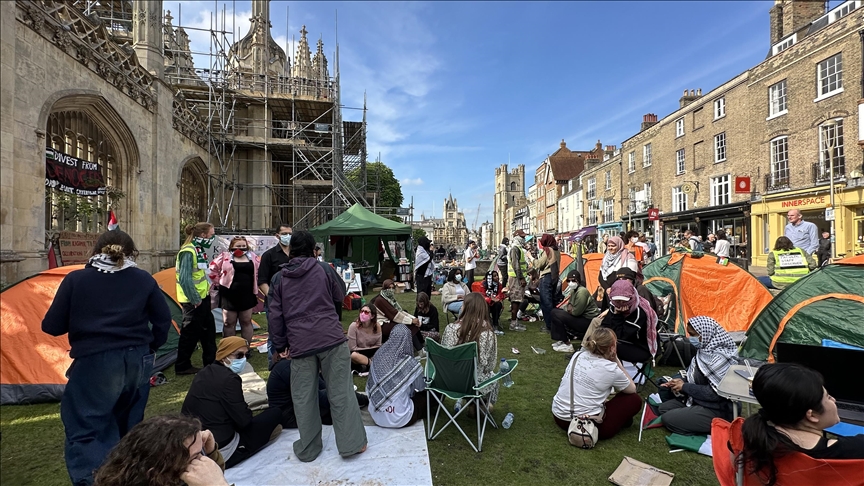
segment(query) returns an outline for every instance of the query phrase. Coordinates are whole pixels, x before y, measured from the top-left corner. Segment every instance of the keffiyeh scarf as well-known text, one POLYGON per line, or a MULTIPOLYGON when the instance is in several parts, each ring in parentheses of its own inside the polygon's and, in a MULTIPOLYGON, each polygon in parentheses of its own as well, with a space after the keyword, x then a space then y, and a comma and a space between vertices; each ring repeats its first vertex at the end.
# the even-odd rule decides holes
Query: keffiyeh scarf
POLYGON ((124 258, 121 265, 119 265, 111 259, 109 255, 102 253, 90 257, 87 265, 94 268, 98 271, 104 273, 115 273, 130 268, 137 267, 137 264, 129 258, 124 258))
POLYGON ((697 350, 696 356, 688 368, 688 376, 694 376, 696 366, 710 382, 712 387, 716 390, 731 365, 737 364, 737 347, 728 332, 724 329, 712 318, 705 316, 697 316, 689 319, 688 323, 699 333, 701 344, 697 350))
POLYGON ((395 395, 407 386, 412 386, 422 375, 422 368, 420 364, 413 356, 413 348, 410 330, 402 323, 393 328, 387 341, 381 346, 372 359, 370 373, 367 385, 367 390, 371 406, 378 410, 385 408, 395 395))
POLYGON ((486 297, 496 297, 499 292, 500 283, 494 281, 493 276, 494 271, 489 271, 486 275, 484 282, 485 292, 486 297))
MULTIPOLYGON (((631 316, 635 314, 634 320, 625 319, 625 322, 631 325, 637 326, 642 314, 646 315, 646 339, 652 356, 656 355, 658 347, 657 338, 657 326, 658 318, 655 311, 651 307, 649 302, 639 296, 633 284, 629 280, 621 279, 614 282, 609 292, 610 300, 614 297, 627 297, 631 316)), ((615 301, 611 300, 612 304, 615 305, 615 301)))
POLYGON ((396 301, 394 292, 393 288, 386 288, 394 284, 392 280, 388 279, 383 282, 382 287, 384 287, 381 292, 381 296, 397 311, 402 311, 403 309, 401 305, 396 301))
POLYGON ((417 248, 415 260, 415 272, 426 263, 425 271, 423 276, 428 277, 432 275, 435 267, 431 263, 431 256, 427 249, 422 246, 418 246, 417 248))

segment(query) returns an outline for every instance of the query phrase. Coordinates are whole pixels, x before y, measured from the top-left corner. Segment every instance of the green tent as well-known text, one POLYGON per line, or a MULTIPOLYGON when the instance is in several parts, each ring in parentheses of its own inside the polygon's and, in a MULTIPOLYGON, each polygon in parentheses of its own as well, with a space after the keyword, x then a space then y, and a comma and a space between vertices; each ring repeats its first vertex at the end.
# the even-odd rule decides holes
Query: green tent
POLYGON ((744 357, 773 362, 777 342, 822 346, 822 340, 827 339, 864 348, 864 328, 860 325, 864 311, 864 262, 842 261, 810 273, 784 289, 759 314, 747 332, 747 338, 739 355, 744 357))
MULTIPOLYGON (((383 240, 385 244, 385 250, 394 261, 399 259, 391 256, 388 241, 406 241, 411 237, 412 229, 410 225, 399 223, 375 214, 359 204, 356 204, 332 220, 309 230, 317 240, 334 243, 336 248, 335 253, 330 245, 325 245, 325 259, 330 260, 337 258, 357 264, 363 260, 377 266, 379 250, 379 240, 383 240), (347 255, 349 247, 351 255, 347 255)), ((408 259, 413 262, 412 249, 408 247, 408 259)))

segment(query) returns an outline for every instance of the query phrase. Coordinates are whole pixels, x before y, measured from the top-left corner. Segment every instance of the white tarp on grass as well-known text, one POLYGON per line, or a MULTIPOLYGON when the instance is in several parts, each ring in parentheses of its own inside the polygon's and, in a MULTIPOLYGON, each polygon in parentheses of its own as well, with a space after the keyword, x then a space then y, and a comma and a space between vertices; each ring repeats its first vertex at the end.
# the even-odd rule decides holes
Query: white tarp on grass
POLYGON ((294 456, 292 443, 300 437, 297 429, 284 430, 278 440, 247 460, 225 472, 225 479, 236 486, 315 485, 326 484, 341 485, 432 485, 432 479, 423 423, 418 422, 409 428, 397 429, 387 429, 374 426, 366 426, 368 445, 366 452, 344 459, 340 457, 336 448, 332 426, 323 426, 322 435, 324 449, 315 461, 308 463, 301 462, 294 456), (392 468, 386 465, 399 465, 392 468))

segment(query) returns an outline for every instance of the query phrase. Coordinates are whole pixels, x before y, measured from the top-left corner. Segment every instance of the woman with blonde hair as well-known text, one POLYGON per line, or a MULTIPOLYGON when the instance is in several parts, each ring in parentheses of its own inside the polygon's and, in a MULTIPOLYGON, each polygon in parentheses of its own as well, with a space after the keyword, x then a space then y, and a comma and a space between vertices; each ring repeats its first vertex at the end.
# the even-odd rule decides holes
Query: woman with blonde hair
POLYGON ((241 329, 241 336, 250 344, 253 336, 252 310, 258 303, 258 290, 257 281, 260 259, 250 248, 246 239, 238 236, 231 240, 226 251, 219 254, 210 265, 210 278, 218 288, 219 305, 222 309, 223 321, 223 337, 234 336, 236 324, 239 318, 241 329))
POLYGON ((216 352, 215 323, 211 310, 211 303, 208 296, 210 285, 206 272, 209 266, 208 253, 215 239, 215 231, 212 223, 200 222, 186 227, 187 238, 177 254, 175 262, 177 299, 182 308, 183 318, 178 346, 178 352, 175 364, 175 373, 180 375, 197 373, 200 369, 192 365, 191 357, 199 341, 201 342, 203 367, 214 361, 216 352))
POLYGON ((552 413, 556 424, 564 430, 568 429, 571 419, 575 417, 590 417, 597 425, 599 439, 607 439, 612 437, 622 429, 630 425, 641 407, 642 402, 632 378, 628 375, 617 355, 617 339, 614 332, 607 328, 599 328, 583 343, 584 348, 572 357, 566 369, 558 390, 552 401, 552 413), (612 400, 606 401, 613 390, 618 393, 612 400))
POLYGON ((361 373, 368 373, 371 359, 382 344, 382 330, 377 318, 378 313, 375 305, 369 304, 362 307, 358 315, 358 319, 351 323, 348 330, 348 345, 350 353, 352 369, 361 373))
MULTIPOLYGON (((447 326, 442 337, 441 344, 448 347, 455 346, 473 341, 478 344, 478 366, 477 373, 479 381, 485 381, 496 373, 495 368, 498 362, 497 353, 497 338, 491 326, 489 309, 482 294, 478 293, 469 293, 464 299, 459 320, 447 326)), ((497 402, 499 384, 497 383, 484 389, 483 393, 488 395, 488 402, 491 410, 491 405, 497 402)))

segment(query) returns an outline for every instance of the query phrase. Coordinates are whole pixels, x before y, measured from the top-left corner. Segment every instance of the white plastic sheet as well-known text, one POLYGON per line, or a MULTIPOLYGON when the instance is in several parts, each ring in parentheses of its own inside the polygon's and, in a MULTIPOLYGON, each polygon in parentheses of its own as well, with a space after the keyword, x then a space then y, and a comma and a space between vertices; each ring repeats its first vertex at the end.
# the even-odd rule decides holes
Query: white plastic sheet
POLYGON ((340 457, 336 448, 332 426, 323 426, 322 435, 324 449, 315 461, 306 463, 300 461, 294 456, 292 443, 300 437, 297 429, 285 430, 275 442, 245 461, 225 472, 225 479, 236 486, 305 485, 333 484, 344 485, 377 484, 386 485, 432 485, 432 480, 426 440, 422 421, 410 427, 401 429, 387 429, 374 426, 366 426, 368 444, 366 452, 347 458, 340 457))

